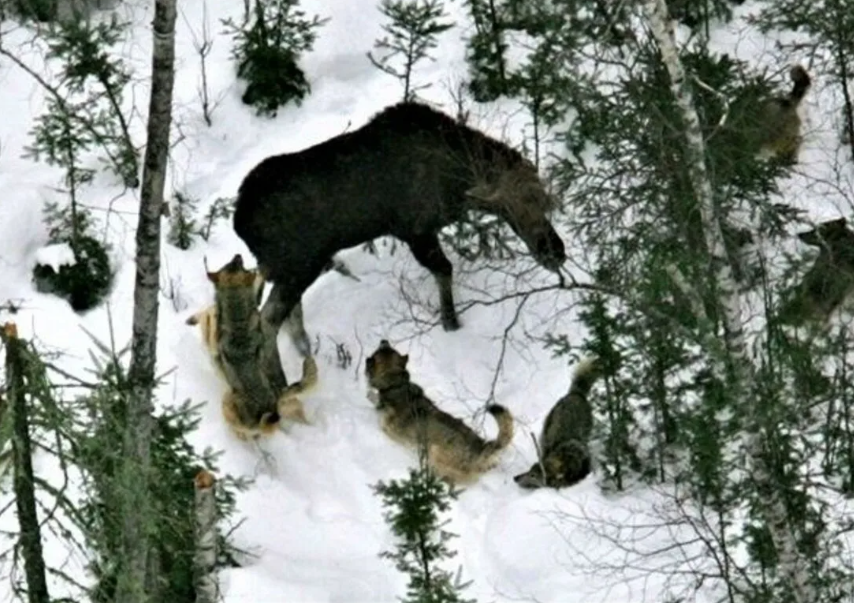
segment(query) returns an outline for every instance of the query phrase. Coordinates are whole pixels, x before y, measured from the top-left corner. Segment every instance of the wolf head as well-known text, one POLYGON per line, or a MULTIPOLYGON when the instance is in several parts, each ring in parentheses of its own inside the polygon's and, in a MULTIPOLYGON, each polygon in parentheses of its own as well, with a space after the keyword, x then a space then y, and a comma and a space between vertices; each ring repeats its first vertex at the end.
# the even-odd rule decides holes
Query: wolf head
POLYGON ((589 454, 578 445, 567 444, 545 455, 541 464, 535 462, 527 472, 515 476, 514 481, 521 487, 527 489, 534 489, 546 487, 555 488, 569 487, 583 480, 591 471, 591 463, 589 454))
POLYGON ((383 339, 373 354, 366 359, 365 373, 370 386, 378 390, 384 389, 409 381, 409 376, 407 369, 408 355, 402 355, 389 345, 388 340, 383 339))
POLYGON ((244 266, 241 254, 236 254, 232 259, 216 272, 207 271, 207 276, 218 292, 231 289, 245 290, 251 288, 256 305, 260 304, 264 286, 264 278, 258 269, 247 270, 244 266))

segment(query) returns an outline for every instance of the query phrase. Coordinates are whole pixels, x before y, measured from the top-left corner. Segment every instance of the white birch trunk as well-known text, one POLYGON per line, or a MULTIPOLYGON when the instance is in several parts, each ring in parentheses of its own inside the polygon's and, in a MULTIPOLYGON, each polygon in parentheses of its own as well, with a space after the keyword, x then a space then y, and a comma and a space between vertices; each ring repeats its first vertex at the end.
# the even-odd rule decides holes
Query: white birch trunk
MULTIPOLYGON (((713 335, 708 337, 708 344, 716 363, 717 376, 724 382, 728 382, 727 367, 731 366, 736 382, 732 384, 733 395, 745 402, 747 409, 755 409, 750 384, 755 383, 755 370, 743 330, 742 310, 719 222, 715 215, 713 190, 706 170, 704 141, 692 94, 679 55, 672 22, 669 18, 666 0, 647 0, 645 7, 650 26, 671 80, 671 89, 685 122, 686 152, 692 183, 698 202, 707 249, 713 261, 726 337, 725 350, 713 335)), ((799 603, 817 603, 820 594, 809 581, 805 560, 799 555, 795 536, 790 528, 785 507, 779 495, 772 495, 769 500, 761 501, 763 517, 771 533, 778 556, 778 572, 790 589, 795 601, 799 603)), ((750 428, 744 444, 752 475, 759 483, 770 486, 769 491, 777 492, 767 466, 763 461, 763 441, 760 416, 753 416, 749 422, 750 428)), ((701 312, 702 306, 694 311, 701 312)))
POLYGON ((203 470, 197 474, 194 480, 195 492, 195 549, 194 562, 196 603, 217 603, 219 596, 218 582, 215 570, 217 554, 216 506, 215 493, 215 477, 209 472, 203 470))
POLYGON ((121 550, 115 598, 115 603, 160 603, 156 592, 150 592, 149 586, 156 583, 157 567, 152 567, 150 532, 154 521, 149 483, 151 479, 150 447, 154 429, 153 410, 153 391, 155 383, 157 328, 158 323, 161 222, 170 132, 174 75, 176 0, 156 0, 153 25, 152 81, 138 223, 136 234, 136 271, 133 314, 133 332, 129 373, 130 394, 127 398, 127 423, 125 427, 120 474, 121 486, 121 550))

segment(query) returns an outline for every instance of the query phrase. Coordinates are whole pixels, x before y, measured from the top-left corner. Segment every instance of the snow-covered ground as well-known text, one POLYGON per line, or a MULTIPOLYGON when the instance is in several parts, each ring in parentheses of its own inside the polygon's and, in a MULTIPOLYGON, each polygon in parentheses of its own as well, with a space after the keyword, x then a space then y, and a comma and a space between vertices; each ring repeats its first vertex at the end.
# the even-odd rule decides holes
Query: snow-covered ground
MULTIPOLYGON (((412 375, 442 407, 493 436, 496 425, 475 412, 495 390, 495 400, 508 406, 518 420, 514 443, 498 467, 462 493, 449 518, 464 578, 474 581, 466 594, 480 601, 529 601, 571 603, 659 601, 677 585, 643 569, 621 573, 608 568, 624 565, 619 538, 610 542, 606 526, 625 526, 655 515, 660 498, 646 489, 617 496, 602 493, 593 477, 570 489, 523 492, 511 480, 536 457, 529 432, 537 432, 548 410, 567 389, 572 366, 531 339, 552 331, 579 342, 584 335, 570 315, 549 319, 573 299, 569 293, 535 296, 525 306, 506 347, 500 342, 518 304, 474 305, 460 316, 464 327, 453 334, 412 320, 411 314, 434 321, 438 303, 435 283, 401 245, 393 256, 381 244, 378 257, 354 248, 340 255, 361 281, 325 273, 304 295, 306 325, 311 337, 319 337, 320 386, 303 398, 312 426, 296 425, 263 444, 266 461, 255 446, 234 439, 220 415, 221 388, 196 331, 183 323, 188 315, 211 302, 213 293, 202 266, 219 267, 237 252, 252 257, 227 221, 218 223, 209 241, 199 241, 187 252, 164 244, 157 372, 174 369, 158 392, 158 404, 165 407, 185 400, 208 401, 192 444, 226 451, 219 462, 223 473, 257 478, 251 488, 239 496, 236 544, 256 554, 242 567, 221 572, 221 584, 225 603, 394 601, 404 591, 405 577, 377 554, 394 544, 370 485, 378 480, 404 476, 415 460, 413 453, 389 441, 379 430, 377 416, 365 396, 364 359, 384 337, 409 356, 412 375), (353 364, 340 366, 337 347, 350 352, 353 364)), ((376 112, 400 98, 400 84, 373 67, 365 55, 381 32, 375 0, 302 0, 304 10, 331 17, 303 64, 313 89, 301 107, 283 108, 276 119, 261 119, 240 102, 241 85, 235 81, 229 38, 221 34, 220 19, 240 16, 244 3, 233 0, 180 0, 179 6, 173 142, 167 193, 178 191, 200 200, 202 212, 218 197, 232 197, 246 172, 267 155, 298 150, 363 124, 376 112), (215 38, 207 63, 209 93, 216 102, 211 128, 203 122, 198 93, 201 66, 192 39, 201 35, 204 13, 215 38)), ((21 157, 35 117, 43 110, 43 92, 30 76, 0 56, 0 191, 0 303, 11 300, 22 305, 17 315, 0 314, 0 320, 15 320, 21 334, 65 355, 60 362, 67 371, 83 373, 92 343, 81 328, 109 341, 109 310, 117 344, 129 342, 134 274, 134 236, 138 196, 102 174, 82 194, 82 202, 94 210, 100 231, 110 243, 117 276, 108 304, 79 317, 62 300, 35 292, 29 275, 47 238, 41 211, 46 200, 63 201, 60 170, 21 157)), ((442 36, 434 61, 421 64, 417 80, 434 84, 421 95, 454 111, 451 92, 466 72, 460 27, 442 36)), ((535 267, 520 279, 454 258, 458 306, 510 288, 521 289, 551 278, 535 267)), ((822 114, 819 91, 804 102, 810 129, 800 168, 815 175, 838 148, 831 116, 822 114)), ((130 0, 120 9, 135 24, 120 48, 143 80, 150 75, 152 1, 130 0)), ((517 141, 527 119, 510 103, 473 108, 472 124, 487 132, 517 141)), ((809 208, 815 218, 835 217, 848 208, 822 205, 797 175, 788 188, 792 202, 809 208)), ((712 42, 747 59, 772 45, 758 34, 747 39, 719 31, 712 42)), ((19 49, 24 60, 41 70, 40 52, 26 43, 29 33, 4 23, 3 46, 19 49)), ((55 535, 45 535, 49 561, 79 573, 80 558, 69 559, 55 535)), ((279 340, 287 374, 298 379, 301 360, 284 333, 279 340)), ((644 550, 668 545, 677 535, 665 527, 645 533, 644 550)), ((139 82, 125 96, 143 114, 148 102, 147 83, 139 82)), ((132 124, 135 141, 144 141, 144 122, 139 113, 132 124)), ((36 470, 49 475, 50 461, 36 457, 36 470)), ((0 528, 15 529, 13 513, 5 513, 0 528)), ((0 583, 0 601, 12 600, 6 582, 0 583)))

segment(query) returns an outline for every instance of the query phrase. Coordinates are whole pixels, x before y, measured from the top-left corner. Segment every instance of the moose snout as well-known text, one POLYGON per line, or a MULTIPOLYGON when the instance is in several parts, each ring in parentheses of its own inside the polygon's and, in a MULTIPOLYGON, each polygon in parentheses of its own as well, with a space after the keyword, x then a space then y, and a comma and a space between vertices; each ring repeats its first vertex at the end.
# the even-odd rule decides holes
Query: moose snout
POLYGON ((558 272, 565 262, 567 258, 564 243, 556 233, 552 232, 545 236, 539 239, 535 248, 535 259, 545 268, 551 271, 558 272))

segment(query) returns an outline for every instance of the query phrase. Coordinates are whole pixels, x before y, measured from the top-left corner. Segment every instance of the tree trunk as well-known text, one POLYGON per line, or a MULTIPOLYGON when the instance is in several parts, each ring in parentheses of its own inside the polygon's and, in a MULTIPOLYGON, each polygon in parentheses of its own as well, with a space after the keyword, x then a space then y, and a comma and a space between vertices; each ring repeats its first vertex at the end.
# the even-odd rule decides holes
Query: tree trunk
POLYGON ((203 470, 197 474, 194 481, 195 491, 195 514, 196 518, 194 568, 196 579, 195 589, 196 593, 196 603, 216 603, 219 599, 219 591, 215 570, 217 555, 215 480, 211 473, 203 470))
POLYGON ((150 447, 154 425, 152 413, 155 378, 159 291, 161 221, 171 120, 171 110, 174 79, 174 38, 176 15, 176 0, 156 0, 153 24, 153 55, 147 143, 145 152, 138 226, 136 236, 136 275, 134 297, 133 334, 129 378, 129 390, 121 475, 122 485, 122 554, 115 603, 140 603, 157 600, 155 593, 146 593, 147 574, 151 569, 149 563, 150 532, 157 519, 152 516, 152 502, 150 498, 150 447))
MULTIPOLYGON (((750 385, 756 382, 755 371, 743 330, 742 310, 720 223, 715 214, 713 191, 705 162, 705 149, 699 119, 678 52, 673 27, 668 14, 666 0, 648 0, 645 7, 652 30, 671 80, 671 89, 685 122, 686 152, 693 187, 698 201, 706 247, 714 268, 714 279, 726 337, 722 347, 711 329, 706 329, 708 349, 716 363, 717 378, 730 385, 730 393, 752 411, 745 443, 747 458, 750 463, 753 477, 771 493, 780 492, 773 485, 773 480, 765 461, 764 444, 761 427, 763 420, 756 411, 758 404, 753 400, 750 385)), ((801 559, 784 503, 778 494, 773 494, 760 503, 763 517, 771 534, 777 552, 779 574, 797 603, 815 603, 820 600, 815 586, 810 583, 805 559, 801 559)), ((699 322, 708 324, 703 314, 703 304, 694 304, 699 322)), ((688 291, 697 300, 702 299, 698 291, 688 291)), ((682 287, 690 287, 683 279, 682 287)))
POLYGON ((13 420, 12 451, 14 462, 14 476, 13 480, 16 506, 20 531, 19 542, 23 559, 27 588, 28 603, 51 603, 46 582, 46 573, 41 540, 40 526, 37 513, 32 458, 32 449, 26 403, 24 372, 23 343, 17 337, 17 331, 14 323, 7 323, 3 328, 3 338, 6 348, 6 373, 7 395, 13 420))

